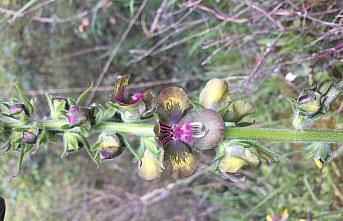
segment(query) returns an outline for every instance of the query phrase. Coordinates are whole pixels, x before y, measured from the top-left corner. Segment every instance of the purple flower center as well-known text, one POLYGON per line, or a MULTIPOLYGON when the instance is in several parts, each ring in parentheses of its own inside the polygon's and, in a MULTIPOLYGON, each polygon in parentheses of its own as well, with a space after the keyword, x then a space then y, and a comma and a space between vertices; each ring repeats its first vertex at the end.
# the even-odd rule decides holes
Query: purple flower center
POLYGON ((100 153, 101 157, 105 159, 110 157, 110 153, 106 151, 101 151, 100 153))
POLYGON ((164 145, 166 144, 171 140, 179 140, 188 143, 190 143, 192 139, 192 127, 190 123, 186 123, 184 124, 175 124, 171 126, 160 124, 160 131, 163 135, 163 137, 161 141, 163 146, 164 145))

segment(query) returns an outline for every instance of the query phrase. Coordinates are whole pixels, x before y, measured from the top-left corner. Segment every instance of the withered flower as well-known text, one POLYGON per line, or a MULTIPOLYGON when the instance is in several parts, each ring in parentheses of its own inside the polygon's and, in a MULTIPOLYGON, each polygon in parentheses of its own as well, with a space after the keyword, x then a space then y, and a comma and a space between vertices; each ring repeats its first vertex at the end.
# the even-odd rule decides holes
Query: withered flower
POLYGON ((80 106, 72 105, 69 109, 67 113, 67 118, 69 125, 69 127, 72 127, 86 125, 90 129, 92 122, 94 118, 94 110, 92 109, 80 106))
POLYGON ((140 120, 141 118, 145 118, 151 116, 155 109, 155 97, 151 90, 149 90, 143 93, 138 91, 130 95, 127 92, 127 88, 129 83, 130 75, 123 75, 125 76, 120 76, 116 79, 115 84, 115 89, 112 95, 112 101, 111 105, 115 107, 120 113, 123 121, 128 122, 132 122, 140 120))

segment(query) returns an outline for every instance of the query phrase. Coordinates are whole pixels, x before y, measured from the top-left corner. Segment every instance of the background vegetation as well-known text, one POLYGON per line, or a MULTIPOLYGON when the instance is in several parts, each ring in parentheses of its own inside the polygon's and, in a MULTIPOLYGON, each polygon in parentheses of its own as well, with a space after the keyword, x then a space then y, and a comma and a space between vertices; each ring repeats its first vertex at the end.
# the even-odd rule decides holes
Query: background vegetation
MULTIPOLYGON (((29 95, 35 97, 42 104, 38 114, 42 117, 48 113, 43 94, 47 92, 57 95, 76 95, 92 81, 96 84, 97 91, 91 101, 102 103, 108 100, 115 75, 132 73, 135 88, 153 88, 156 92, 168 85, 180 85, 196 98, 205 81, 214 77, 227 78, 233 96, 248 98, 256 104, 257 111, 254 117, 257 126, 281 128, 291 127, 291 105, 287 102, 287 97, 296 97, 302 90, 315 82, 336 81, 342 80, 343 66, 343 28, 343 3, 339 0, 220 0, 213 1, 192 0, 149 0, 1 0, 0 8, 0 97, 3 101, 16 92, 12 83, 19 80, 29 95)), ((286 207, 291 220, 341 220, 343 212, 342 172, 343 162, 341 157, 335 157, 323 171, 319 171, 311 160, 304 159, 304 152, 309 144, 264 143, 269 148, 282 154, 286 159, 271 165, 262 164, 258 168, 244 169, 245 181, 241 183, 233 183, 209 172, 197 174, 189 179, 178 181, 166 177, 150 182, 140 179, 136 173, 136 165, 127 153, 97 168, 84 153, 71 155, 64 159, 59 158, 63 145, 50 145, 49 149, 25 159, 22 174, 16 178, 12 177, 16 170, 16 155, 0 153, 0 192, 7 200, 8 210, 5 220, 208 220, 265 220, 267 214, 278 214, 286 207)), ((343 129, 342 113, 343 103, 336 102, 333 111, 311 127, 343 129)), ((203 155, 204 162, 210 163, 210 156, 203 155)), ((332 146, 333 151, 343 147, 332 146)))

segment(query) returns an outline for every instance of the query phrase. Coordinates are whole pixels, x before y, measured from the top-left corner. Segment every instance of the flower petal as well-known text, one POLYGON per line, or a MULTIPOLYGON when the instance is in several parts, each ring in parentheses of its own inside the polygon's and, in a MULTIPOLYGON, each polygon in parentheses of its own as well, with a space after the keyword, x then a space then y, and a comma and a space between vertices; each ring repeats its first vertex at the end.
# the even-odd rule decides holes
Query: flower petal
POLYGON ((244 160, 236 157, 226 157, 220 161, 219 165, 219 169, 224 172, 233 173, 235 173, 241 168, 245 165, 248 164, 247 161, 244 160))
POLYGON ((113 101, 113 102, 117 103, 117 102, 125 104, 126 102, 125 89, 128 85, 130 79, 130 75, 122 75, 124 76, 119 76, 115 81, 115 86, 114 91, 111 96, 113 101))
POLYGON ((163 155, 161 154, 155 154, 151 152, 148 148, 146 148, 142 158, 142 162, 138 169, 138 175, 144 179, 147 180, 152 180, 157 178, 160 177, 164 169, 163 162, 163 155))
POLYGON ((166 162, 168 168, 171 170, 173 177, 178 178, 188 176, 192 174, 195 170, 197 165, 198 158, 196 154, 192 152, 191 148, 186 144, 176 140, 171 140, 173 141, 168 142, 165 147, 164 150, 165 151, 164 158, 166 162))
POLYGON ((204 150, 205 149, 211 149, 219 144, 224 138, 224 122, 220 114, 213 110, 209 109, 198 109, 200 110, 195 110, 186 114, 180 122, 181 124, 197 122, 201 123, 204 127, 207 132, 205 136, 198 138, 193 138, 190 144, 193 147, 204 150))
POLYGON ((170 87, 165 89, 159 94, 159 95, 157 99, 157 112, 160 118, 160 121, 164 123, 176 123, 181 119, 187 109, 191 108, 191 105, 188 98, 186 93, 180 88, 176 87, 170 87))
POLYGON ((147 117, 152 115, 156 108, 156 96, 150 89, 143 94, 143 100, 145 104, 145 110, 143 114, 142 115, 143 117, 147 117))

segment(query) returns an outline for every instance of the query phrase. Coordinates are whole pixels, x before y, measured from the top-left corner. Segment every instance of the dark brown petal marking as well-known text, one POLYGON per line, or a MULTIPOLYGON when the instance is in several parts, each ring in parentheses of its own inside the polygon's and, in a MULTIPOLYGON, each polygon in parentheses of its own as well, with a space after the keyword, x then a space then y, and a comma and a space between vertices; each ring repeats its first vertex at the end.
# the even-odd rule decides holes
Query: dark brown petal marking
POLYGON ((191 108, 191 105, 188 98, 186 93, 180 88, 176 87, 170 87, 165 89, 159 94, 159 95, 157 99, 157 112, 160 118, 160 121, 164 123, 174 124, 178 122, 189 108, 191 108))

